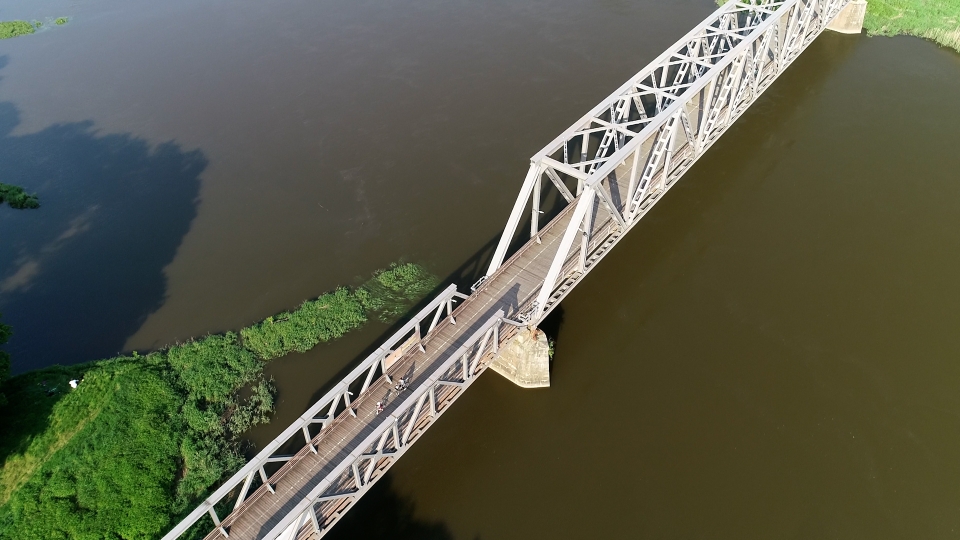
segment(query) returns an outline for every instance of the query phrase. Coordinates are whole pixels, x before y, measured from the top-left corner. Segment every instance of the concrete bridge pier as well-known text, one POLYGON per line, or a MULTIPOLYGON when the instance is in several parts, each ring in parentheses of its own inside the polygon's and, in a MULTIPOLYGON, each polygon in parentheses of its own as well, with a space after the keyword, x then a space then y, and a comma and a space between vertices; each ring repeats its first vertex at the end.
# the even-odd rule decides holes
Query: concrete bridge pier
POLYGON ((861 33, 865 15, 867 4, 866 0, 852 0, 845 6, 827 26, 827 29, 841 33, 852 34, 857 34, 861 33))
POLYGON ((541 388, 550 386, 549 359, 549 344, 546 336, 543 331, 535 327, 528 327, 520 330, 517 335, 501 347, 498 354, 491 363, 489 368, 519 386, 525 388, 541 388))

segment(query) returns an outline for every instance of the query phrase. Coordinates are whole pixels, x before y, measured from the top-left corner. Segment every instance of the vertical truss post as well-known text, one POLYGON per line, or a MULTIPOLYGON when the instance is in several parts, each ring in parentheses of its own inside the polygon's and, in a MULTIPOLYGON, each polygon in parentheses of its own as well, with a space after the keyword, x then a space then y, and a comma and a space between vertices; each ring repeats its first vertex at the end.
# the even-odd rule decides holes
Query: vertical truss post
POLYGON ((242 487, 236 503, 235 502, 234 510, 240 507, 245 500, 251 484, 253 480, 255 473, 251 471, 246 477, 244 483, 242 487))
POLYGON ((221 522, 212 505, 208 508, 208 513, 212 519, 216 528, 225 538, 229 538, 229 535, 226 529, 222 526, 221 522))
POLYGON ((580 228, 588 207, 593 204, 596 190, 590 186, 584 193, 576 207, 544 280, 537 298, 537 307, 530 321, 534 324, 539 321, 543 314, 563 266, 577 232, 580 228))
POLYGON ((542 181, 540 175, 538 175, 534 183, 533 189, 531 211, 531 226, 530 237, 533 238, 539 233, 539 214, 541 213, 540 209, 541 189, 542 181))
POLYGON ((262 465, 258 470, 259 474, 264 486, 273 494, 275 493, 275 489, 269 482, 265 470, 262 465))
POLYGON ((594 211, 594 204, 590 204, 586 212, 582 225, 580 229, 582 233, 581 240, 581 245, 579 257, 579 272, 586 272, 586 263, 589 250, 589 246, 592 234, 594 211))
POLYGON ((307 513, 310 520, 312 524, 314 532, 318 533, 321 531, 314 505, 311 505, 307 513))
POLYGON ((535 182, 539 179, 540 173, 540 166, 536 163, 531 163, 528 172, 512 210, 506 226, 495 251, 494 255, 486 274, 488 276, 494 273, 502 264, 504 260, 510 244, 514 236, 522 214, 535 182))
POLYGON ((309 427, 305 424, 302 428, 302 432, 305 440, 306 445, 308 445, 312 453, 316 454, 317 450, 312 443, 312 438, 309 431, 309 427))

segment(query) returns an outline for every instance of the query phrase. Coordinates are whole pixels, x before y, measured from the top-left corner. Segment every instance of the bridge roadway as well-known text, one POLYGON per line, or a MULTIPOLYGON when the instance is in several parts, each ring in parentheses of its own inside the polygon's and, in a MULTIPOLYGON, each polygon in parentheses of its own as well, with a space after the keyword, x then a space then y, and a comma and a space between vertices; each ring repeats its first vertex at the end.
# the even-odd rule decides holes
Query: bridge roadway
POLYGON ((324 535, 487 366, 499 347, 524 327, 537 325, 747 109, 848 4, 848 0, 753 0, 726 3, 532 158, 528 172, 485 277, 468 297, 449 287, 410 321, 163 538, 174 540, 210 514, 214 528, 205 538, 288 540, 324 535), (506 257, 523 221, 530 225, 530 238, 513 256, 506 257), (302 448, 292 455, 279 455, 303 432, 302 448), (394 380, 409 378, 409 390, 391 393, 394 380), (230 498, 237 501, 221 524, 218 517, 230 498), (385 400, 385 411, 376 415, 375 404, 385 400), (465 299, 454 311, 452 303, 457 297, 465 299), (281 464, 271 475, 265 468, 281 464), (433 322, 422 332, 434 309, 433 322))
MULTIPOLYGON (((230 539, 251 540, 262 538, 288 515, 319 481, 331 473, 353 448, 373 432, 376 421, 376 403, 392 392, 393 385, 381 376, 352 404, 357 416, 342 413, 312 440, 317 452, 313 453, 306 447, 270 478, 275 494, 261 487, 223 522, 230 539)), ((542 231, 540 244, 529 242, 477 291, 462 303, 453 313, 455 324, 446 316, 423 341, 426 353, 413 346, 387 371, 395 382, 401 377, 410 377, 410 388, 417 388, 455 351, 464 344, 473 331, 500 309, 509 317, 515 316, 537 291, 547 271, 550 259, 540 255, 558 244, 566 226, 551 226, 542 231)), ((399 403, 398 398, 386 402, 384 414, 391 414, 399 403)), ((211 540, 224 537, 219 530, 214 530, 206 538, 211 540)), ((301 538, 312 536, 313 530, 306 527, 301 538)))

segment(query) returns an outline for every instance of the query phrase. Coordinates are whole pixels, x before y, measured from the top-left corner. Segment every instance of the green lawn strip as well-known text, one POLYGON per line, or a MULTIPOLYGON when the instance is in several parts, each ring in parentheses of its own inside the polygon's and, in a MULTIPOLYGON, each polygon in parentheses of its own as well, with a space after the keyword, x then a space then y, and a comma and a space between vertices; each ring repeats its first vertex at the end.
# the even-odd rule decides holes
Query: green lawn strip
POLYGON ((16 20, 14 21, 0 21, 0 39, 4 39, 11 38, 34 33, 35 31, 34 27, 28 21, 16 20))
POLYGON ((137 354, 68 367, 57 366, 12 377, 0 386, 9 401, 0 411, 0 539, 156 538, 200 501, 217 483, 242 465, 241 436, 251 426, 268 421, 274 402, 273 385, 263 377, 264 362, 292 351, 308 350, 319 342, 332 340, 363 324, 370 315, 387 320, 437 286, 436 278, 414 264, 399 264, 377 274, 357 289, 341 288, 246 329, 197 339, 143 356, 137 354), (68 380, 82 378, 77 390, 69 390, 68 380))
POLYGON ((864 26, 870 35, 910 35, 932 40, 942 45, 960 51, 960 0, 868 0, 867 10, 864 26))
POLYGON ((0 183, 0 206, 5 202, 11 207, 17 209, 34 209, 39 207, 39 201, 36 195, 27 194, 22 187, 0 183))

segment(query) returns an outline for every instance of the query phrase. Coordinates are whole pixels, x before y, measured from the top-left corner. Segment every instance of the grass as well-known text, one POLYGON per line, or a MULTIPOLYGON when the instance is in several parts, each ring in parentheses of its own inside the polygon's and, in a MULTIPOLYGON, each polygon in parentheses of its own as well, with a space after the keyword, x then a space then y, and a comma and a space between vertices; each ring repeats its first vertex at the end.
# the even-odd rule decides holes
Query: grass
POLYGON ((330 341, 366 323, 368 314, 374 314, 384 322, 388 322, 403 314, 415 301, 423 297, 439 284, 436 278, 420 266, 409 263, 393 265, 386 270, 376 272, 373 277, 357 289, 340 288, 317 299, 305 302, 296 311, 280 313, 241 331, 244 344, 261 359, 275 358, 293 351, 305 352, 322 341, 330 341))
POLYGON ((16 20, 14 21, 0 21, 0 39, 4 39, 11 38, 34 33, 34 27, 28 22, 20 20, 16 20))
POLYGON ((293 351, 304 352, 312 348, 322 341, 329 341, 341 336, 345 333, 364 324, 367 320, 363 304, 358 298, 355 292, 344 287, 307 302, 291 313, 282 313, 271 317, 260 323, 244 329, 240 332, 245 345, 261 359, 275 358, 293 351))
POLYGON ((869 34, 890 36, 897 35, 910 35, 928 39, 960 52, 960 0, 868 0, 867 10, 864 25, 869 34))
MULTIPOLYGON (((928 39, 960 52, 960 0, 868 0, 864 23, 864 27, 869 35, 883 36, 908 35, 928 39)), ((723 5, 728 0, 717 0, 717 5, 723 5)))
POLYGON ((320 342, 333 340, 373 317, 390 320, 436 286, 436 279, 417 265, 399 264, 377 273, 358 289, 341 288, 240 331, 209 336, 144 355, 125 356, 68 367, 58 366, 26 373, 0 382, 8 403, 0 408, 0 539, 29 539, 157 538, 205 496, 217 483, 243 464, 242 434, 252 426, 267 421, 273 409, 274 389, 262 374, 266 362, 290 352, 308 350, 320 342), (70 379, 82 379, 76 391, 67 386, 70 379))
POLYGON ((36 195, 27 194, 21 187, 7 184, 0 183, 0 206, 5 202, 11 207, 17 209, 34 209, 39 207, 39 201, 36 195))

